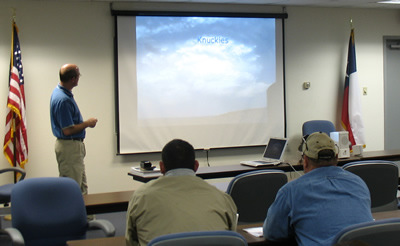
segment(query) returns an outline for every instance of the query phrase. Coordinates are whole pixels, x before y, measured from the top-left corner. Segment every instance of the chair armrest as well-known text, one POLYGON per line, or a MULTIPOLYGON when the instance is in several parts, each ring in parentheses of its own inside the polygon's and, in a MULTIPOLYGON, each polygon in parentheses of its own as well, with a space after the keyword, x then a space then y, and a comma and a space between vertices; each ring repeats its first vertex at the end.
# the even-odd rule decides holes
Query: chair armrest
POLYGON ((107 237, 113 237, 115 234, 115 228, 113 224, 107 220, 99 219, 98 221, 97 219, 88 222, 89 229, 100 229, 105 233, 107 237))
POLYGON ((14 246, 23 246, 25 245, 23 237, 19 230, 14 228, 7 228, 3 229, 0 229, 0 235, 7 235, 11 238, 12 244, 14 246))
POLYGON ((6 172, 11 172, 9 171, 17 172, 21 174, 21 176, 19 180, 20 181, 24 179, 26 175, 26 171, 24 169, 17 167, 12 167, 8 168, 0 169, 0 174, 6 172))

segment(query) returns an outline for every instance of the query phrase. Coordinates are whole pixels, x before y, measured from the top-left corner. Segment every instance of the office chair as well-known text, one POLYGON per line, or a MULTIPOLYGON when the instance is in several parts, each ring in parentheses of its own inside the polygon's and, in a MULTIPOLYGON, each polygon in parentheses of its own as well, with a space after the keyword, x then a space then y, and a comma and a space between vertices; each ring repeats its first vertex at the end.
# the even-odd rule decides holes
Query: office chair
POLYGON ((311 133, 318 132, 324 132, 329 136, 330 136, 330 132, 332 132, 336 131, 334 124, 330 121, 324 120, 312 120, 310 121, 304 122, 302 128, 302 132, 303 136, 310 135, 311 133))
MULTIPOLYGON (((0 186, 0 204, 4 205, 0 209, 0 229, 2 228, 1 221, 3 215, 9 214, 11 213, 11 209, 9 206, 9 204, 11 200, 11 192, 15 184, 13 183, 8 183, 10 184, 5 184, 0 186)), ((14 176, 18 173, 20 174, 18 182, 24 180, 26 173, 24 169, 17 167, 10 167, 8 168, 0 169, 0 174, 6 173, 9 172, 14 172, 14 176)))
POLYGON ((398 208, 397 192, 398 186, 398 168, 396 164, 390 161, 377 160, 375 161, 358 161, 345 164, 342 168, 355 174, 361 177, 367 185, 369 189, 371 196, 371 211, 376 212, 399 209, 398 208))
POLYGON ((194 232, 186 232, 163 235, 155 238, 149 242, 148 246, 248 246, 247 242, 243 236, 236 232, 232 231, 196 231, 194 232))
MULTIPOLYGON (((11 191, 15 184, 14 183, 10 183, 10 184, 1 185, 0 188, 0 204, 4 204, 4 206, 8 206, 8 204, 11 200, 11 191)), ((0 169, 0 174, 8 172, 20 173, 21 174, 19 180, 17 181, 21 181, 25 178, 26 174, 25 170, 21 168, 17 167, 12 167, 8 168, 0 169)))
POLYGON ((7 234, 11 239, 13 245, 46 246, 65 246, 68 240, 77 240, 86 239, 86 229, 101 229, 107 237, 111 237, 115 235, 115 228, 109 221, 103 220, 95 220, 88 222, 84 200, 79 185, 72 179, 64 177, 44 177, 27 179, 17 183, 13 189, 11 198, 12 208, 12 227, 1 230, 0 234, 7 234))
POLYGON ((239 216, 238 221, 241 224, 262 222, 266 219, 267 212, 270 206, 274 201, 278 191, 283 185, 287 183, 287 176, 284 171, 278 170, 260 170, 245 173, 237 176, 232 179, 229 184, 226 192, 232 197, 237 207, 239 216))
POLYGON ((363 244, 371 246, 379 246, 383 245, 388 246, 396 246, 400 245, 400 238, 399 234, 400 228, 400 218, 395 218, 393 219, 389 219, 367 222, 362 223, 349 226, 345 228, 336 235, 333 241, 333 245, 346 242, 352 241, 356 242, 360 242, 360 244, 353 244, 356 245, 365 245, 363 244))

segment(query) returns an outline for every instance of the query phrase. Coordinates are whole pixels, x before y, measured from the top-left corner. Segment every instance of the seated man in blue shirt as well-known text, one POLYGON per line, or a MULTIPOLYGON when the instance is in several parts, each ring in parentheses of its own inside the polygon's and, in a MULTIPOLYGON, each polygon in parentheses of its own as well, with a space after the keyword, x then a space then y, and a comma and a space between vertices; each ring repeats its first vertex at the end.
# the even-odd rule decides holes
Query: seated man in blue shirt
POLYGON ((331 245, 333 239, 338 232, 347 226, 372 220, 370 194, 367 186, 361 178, 337 166, 337 148, 333 140, 325 133, 317 132, 310 135, 302 145, 304 175, 297 179, 288 183, 280 189, 273 204, 269 208, 263 227, 264 237, 271 241, 281 241, 290 240, 294 238, 299 246, 304 245, 308 246, 319 245, 331 245))

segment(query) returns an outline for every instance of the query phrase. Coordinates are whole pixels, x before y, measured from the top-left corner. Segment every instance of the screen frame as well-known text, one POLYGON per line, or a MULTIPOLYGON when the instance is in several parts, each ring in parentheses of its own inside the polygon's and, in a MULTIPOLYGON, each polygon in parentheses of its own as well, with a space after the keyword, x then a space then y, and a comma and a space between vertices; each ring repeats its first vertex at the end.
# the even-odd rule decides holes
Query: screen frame
MULTIPOLYGON (((120 148, 120 133, 119 110, 119 104, 118 69, 118 24, 117 20, 119 16, 167 16, 190 17, 224 17, 257 18, 270 18, 281 19, 282 31, 282 60, 283 98, 283 111, 284 124, 283 128, 284 134, 283 138, 287 137, 286 95, 285 54, 285 24, 284 20, 288 18, 288 13, 274 13, 236 12, 204 12, 182 11, 154 11, 132 10, 115 10, 111 9, 111 15, 114 16, 114 79, 115 113, 115 132, 117 139, 117 155, 131 155, 140 154, 159 153, 162 151, 151 151, 132 153, 121 153, 120 148)), ((211 149, 229 149, 265 146, 264 143, 259 145, 239 146, 217 147, 211 149)), ((195 150, 203 150, 203 148, 195 148, 195 150)))

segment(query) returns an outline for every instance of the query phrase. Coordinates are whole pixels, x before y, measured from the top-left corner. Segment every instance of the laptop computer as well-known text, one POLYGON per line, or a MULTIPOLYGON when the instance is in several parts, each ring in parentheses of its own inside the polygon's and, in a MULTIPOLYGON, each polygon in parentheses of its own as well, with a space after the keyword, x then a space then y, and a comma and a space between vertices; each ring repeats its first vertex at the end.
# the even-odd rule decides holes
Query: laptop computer
POLYGON ((267 146, 266 147, 261 160, 241 161, 240 164, 250 166, 256 167, 270 165, 279 165, 282 161, 282 157, 287 145, 288 139, 284 138, 270 138, 267 146))

